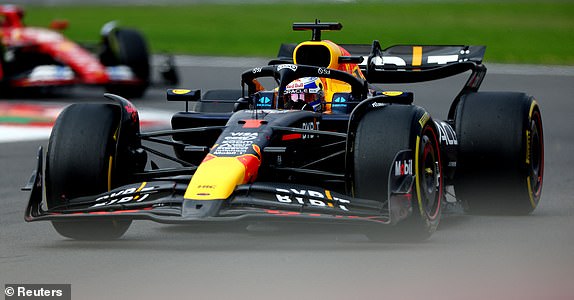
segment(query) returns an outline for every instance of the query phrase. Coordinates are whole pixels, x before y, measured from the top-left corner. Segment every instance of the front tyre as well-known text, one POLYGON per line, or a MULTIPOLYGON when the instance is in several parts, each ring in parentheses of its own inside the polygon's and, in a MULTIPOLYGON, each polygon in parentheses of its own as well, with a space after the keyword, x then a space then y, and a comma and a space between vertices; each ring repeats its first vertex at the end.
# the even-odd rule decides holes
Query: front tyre
POLYGON ((411 208, 410 216, 392 227, 380 228, 375 231, 368 232, 368 237, 373 240, 390 241, 419 241, 427 239, 435 232, 440 220, 443 195, 443 182, 441 158, 438 140, 438 136, 434 123, 426 112, 421 108, 415 106, 399 105, 388 105, 382 108, 368 112, 361 120, 357 128, 353 147, 354 155, 354 190, 357 197, 376 200, 386 202, 391 194, 389 190, 389 177, 397 173, 395 162, 398 153, 406 150, 412 152, 412 171, 403 171, 415 176, 412 190, 403 197, 410 198, 411 208))
MULTIPOLYGON (((66 208, 70 204, 74 204, 72 199, 82 196, 98 194, 112 189, 112 178, 115 172, 113 168, 113 160, 115 156, 117 131, 119 126, 119 110, 115 105, 107 104, 72 104, 63 111, 57 119, 49 140, 46 165, 46 193, 48 209, 66 208)), ((126 232, 132 221, 102 220, 76 222, 54 221, 52 223, 57 232, 65 237, 83 240, 105 240, 119 238, 126 232)))

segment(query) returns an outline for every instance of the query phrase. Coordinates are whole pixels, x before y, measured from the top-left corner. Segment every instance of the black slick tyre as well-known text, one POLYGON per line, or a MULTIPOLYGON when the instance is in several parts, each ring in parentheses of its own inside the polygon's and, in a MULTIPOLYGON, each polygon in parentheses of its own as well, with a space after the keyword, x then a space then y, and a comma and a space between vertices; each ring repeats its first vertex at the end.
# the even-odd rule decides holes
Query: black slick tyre
POLYGON ((150 71, 149 52, 147 44, 143 36, 139 31, 131 29, 120 28, 111 32, 107 38, 104 57, 106 57, 104 64, 113 66, 118 65, 128 66, 140 82, 136 84, 113 84, 107 86, 107 91, 116 94, 129 98, 136 97, 142 97, 149 85, 150 79, 150 71))
POLYGON ((514 215, 523 215, 531 213, 537 206, 541 195, 544 169, 544 148, 542 122, 540 108, 534 99, 522 93, 500 92, 482 92, 468 94, 462 97, 456 111, 456 129, 459 142, 459 155, 455 180, 455 195, 465 203, 467 212, 475 214, 514 215))
MULTIPOLYGON (((48 209, 66 208, 70 204, 73 198, 89 195, 94 195, 111 190, 112 175, 114 177, 113 160, 116 149, 115 137, 119 124, 119 109, 112 104, 72 104, 59 115, 51 134, 48 146, 46 164, 46 196, 48 209)), ((77 222, 53 221, 52 223, 57 232, 65 237, 84 240, 103 240, 120 238, 130 226, 131 221, 94 220, 77 222)))
POLYGON ((408 105, 388 105, 384 107, 370 111, 361 119, 356 131, 353 149, 354 165, 354 192, 357 197, 385 202, 389 194, 389 180, 397 153, 406 150, 412 153, 412 170, 408 172, 415 176, 411 197, 411 215, 394 226, 382 227, 367 233, 369 239, 377 241, 421 241, 429 238, 435 231, 440 221, 443 193, 442 170, 438 140, 438 136, 434 123, 428 114, 422 108, 408 105))

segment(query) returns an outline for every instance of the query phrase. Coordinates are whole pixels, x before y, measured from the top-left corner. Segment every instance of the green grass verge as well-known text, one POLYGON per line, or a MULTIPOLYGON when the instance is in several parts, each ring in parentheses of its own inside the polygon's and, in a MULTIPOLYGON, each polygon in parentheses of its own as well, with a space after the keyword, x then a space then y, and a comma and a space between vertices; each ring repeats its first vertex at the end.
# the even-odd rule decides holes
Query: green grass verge
POLYGON ((312 21, 317 18, 323 21, 337 21, 343 24, 343 31, 323 33, 323 37, 341 43, 371 43, 373 39, 379 39, 383 47, 395 44, 471 44, 488 46, 485 61, 507 63, 558 64, 574 65, 574 2, 542 3, 538 2, 498 3, 494 2, 480 3, 457 3, 362 3, 300 4, 266 4, 220 5, 210 4, 179 6, 129 6, 96 7, 90 6, 26 7, 28 25, 45 26, 53 19, 66 19, 70 21, 70 26, 66 33, 71 39, 83 41, 97 40, 99 29, 103 23, 112 20, 119 20, 122 25, 139 28, 146 35, 153 51, 200 55, 251 56, 275 57, 280 42, 298 42, 310 38, 310 33, 291 31, 291 22, 312 21))

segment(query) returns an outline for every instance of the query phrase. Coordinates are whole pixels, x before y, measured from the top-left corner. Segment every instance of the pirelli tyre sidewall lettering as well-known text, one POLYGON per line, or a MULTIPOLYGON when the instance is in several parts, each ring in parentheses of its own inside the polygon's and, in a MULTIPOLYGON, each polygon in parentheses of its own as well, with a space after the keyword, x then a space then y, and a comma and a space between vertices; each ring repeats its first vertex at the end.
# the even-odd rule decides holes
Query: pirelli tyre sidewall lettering
POLYGON ((544 164, 544 147, 542 123, 540 109, 536 100, 533 98, 529 108, 528 117, 528 123, 525 127, 524 140, 525 145, 524 146, 525 151, 524 155, 527 174, 526 179, 529 199, 532 208, 536 208, 541 196, 543 182, 544 164))
MULTIPOLYGON (((114 155, 116 155, 115 151, 116 149, 112 149, 109 154, 107 159, 108 163, 107 170, 107 191, 111 191, 113 186, 113 180, 115 179, 114 172, 114 165, 115 161, 114 159, 114 155)), ((120 126, 118 126, 114 132, 113 136, 112 136, 114 148, 117 148, 120 126)))
POLYGON ((413 143, 415 151, 414 155, 415 191, 416 197, 413 201, 423 221, 427 222, 427 226, 433 230, 435 229, 439 222, 444 188, 441 155, 439 140, 439 132, 434 121, 433 121, 428 113, 420 109, 415 118, 414 123, 413 130, 418 131, 413 133, 413 143))

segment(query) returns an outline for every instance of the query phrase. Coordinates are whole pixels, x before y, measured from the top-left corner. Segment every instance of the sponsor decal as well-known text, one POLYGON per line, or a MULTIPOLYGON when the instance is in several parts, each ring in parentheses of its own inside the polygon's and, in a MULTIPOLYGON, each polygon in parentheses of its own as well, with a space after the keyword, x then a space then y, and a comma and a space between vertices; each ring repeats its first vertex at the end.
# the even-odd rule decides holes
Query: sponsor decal
POLYGON ((198 185, 197 188, 200 189, 216 189, 216 185, 198 185))
POLYGON ((228 136, 224 137, 220 145, 218 145, 213 153, 214 155, 235 156, 246 154, 251 147, 253 143, 258 137, 258 132, 233 132, 228 136))
POLYGON ((296 71, 297 70, 297 66, 292 64, 282 64, 277 66, 277 71, 279 71, 283 69, 287 69, 285 68, 292 70, 292 71, 296 71))
POLYGON ((346 105, 344 103, 348 100, 343 97, 340 96, 332 100, 332 106, 342 106, 346 105))
MULTIPOLYGON (((286 86, 286 89, 303 89, 305 84, 303 82, 299 81, 294 81, 290 83, 286 86)), ((287 91, 286 92, 287 94, 287 91)))
POLYGON ((448 123, 444 122, 440 121, 442 122, 435 122, 436 125, 438 130, 439 136, 439 142, 446 145, 458 145, 458 142, 455 131, 453 129, 448 123))
POLYGON ((318 70, 318 74, 321 75, 328 75, 330 74, 330 70, 326 68, 319 68, 318 70))
POLYGON ((291 203, 309 206, 338 208, 345 211, 349 211, 345 205, 352 202, 349 200, 332 196, 331 192, 327 190, 321 192, 313 190, 299 189, 286 189, 276 188, 276 194, 275 196, 277 201, 283 203, 291 203))
POLYGON ((296 89, 290 88, 292 89, 286 89, 284 92, 285 95, 294 94, 304 94, 309 92, 309 89, 302 88, 300 89, 296 89))
POLYGON ((271 107, 272 105, 272 101, 269 97, 265 96, 262 96, 262 97, 258 99, 258 106, 261 107, 271 107))
POLYGON ((333 112, 341 112, 346 113, 347 111, 347 100, 345 97, 339 96, 333 99, 331 103, 331 108, 333 112))
MULTIPOLYGON (((437 64, 442 65, 454 62, 459 62, 468 61, 468 59, 460 59, 459 55, 453 54, 455 55, 432 55, 427 57, 426 64, 437 64)), ((372 61, 375 65, 386 65, 403 66, 407 66, 407 62, 401 57, 395 56, 379 56, 373 58, 372 61)), ((412 66, 418 66, 424 57, 423 58, 422 53, 419 54, 421 55, 417 55, 417 60, 413 60, 412 66)), ((369 57, 367 56, 363 56, 363 62, 358 65, 366 65, 369 57)), ((470 52, 468 49, 464 54, 468 55, 470 52)))
POLYGON ((131 202, 141 202, 149 197, 149 195, 157 188, 153 186, 145 187, 146 183, 143 183, 140 187, 136 188, 136 187, 129 188, 114 192, 100 197, 95 200, 97 203, 91 206, 91 208, 97 207, 101 207, 115 204, 119 204, 131 202))
POLYGON ((412 159, 407 159, 409 160, 403 160, 395 161, 394 166, 394 175, 397 176, 409 175, 413 175, 413 170, 412 159))
POLYGON ((386 106, 388 104, 376 102, 372 102, 374 103, 371 103, 371 105, 373 108, 377 108, 386 106))
POLYGON ((293 110, 287 110, 269 109, 271 110, 264 109, 260 109, 262 110, 245 110, 245 112, 255 113, 262 114, 284 114, 294 112, 293 110))
POLYGON ((260 67, 255 67, 257 68, 253 68, 252 71, 254 74, 262 72, 262 68, 260 67))
POLYGON ((413 163, 413 154, 411 150, 403 150, 399 151, 391 164, 389 172, 389 178, 388 184, 391 194, 402 194, 408 197, 407 195, 412 192, 412 186, 415 178, 414 175, 416 174, 415 167, 413 163))
MULTIPOLYGON (((389 65, 402 66, 406 66, 407 64, 405 60, 400 57, 394 56, 375 56, 377 57, 373 57, 372 62, 376 65, 389 65)), ((358 65, 366 65, 368 61, 369 57, 370 56, 363 56, 363 62, 358 65)))
MULTIPOLYGON (((309 130, 318 130, 320 122, 318 121, 313 121, 309 122, 304 122, 302 125, 302 129, 309 130)), ((317 136, 313 134, 302 134, 302 139, 307 139, 314 138, 317 136)))
POLYGON ((427 63, 432 64, 446 64, 459 61, 459 56, 457 55, 438 55, 436 56, 429 56, 427 60, 427 63))

